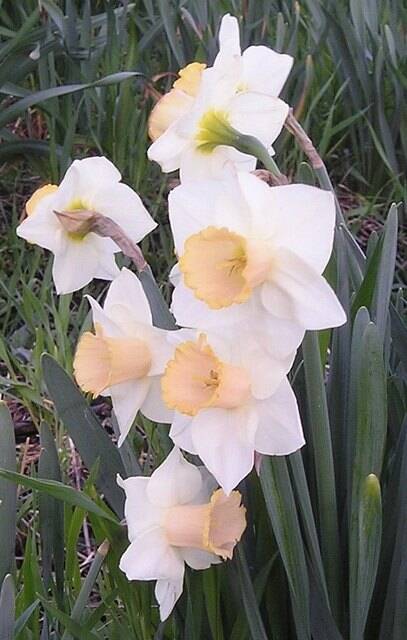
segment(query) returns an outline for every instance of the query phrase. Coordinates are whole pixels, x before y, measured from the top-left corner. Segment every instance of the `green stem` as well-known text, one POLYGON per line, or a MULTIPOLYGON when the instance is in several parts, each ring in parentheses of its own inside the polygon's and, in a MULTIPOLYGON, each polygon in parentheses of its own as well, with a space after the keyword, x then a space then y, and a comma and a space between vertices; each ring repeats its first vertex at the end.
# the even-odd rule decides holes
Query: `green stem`
MULTIPOLYGON (((104 541, 97 550, 92 564, 80 590, 78 597, 72 609, 70 617, 73 621, 80 623, 84 611, 87 604, 98 575, 106 556, 108 552, 109 546, 107 541, 104 541)), ((62 640, 71 640, 71 635, 66 630, 62 636, 62 640)))
POLYGON ((238 134, 236 141, 232 146, 243 153, 255 156, 259 160, 261 161, 265 168, 269 171, 276 177, 280 179, 284 178, 273 158, 270 155, 266 148, 258 139, 253 136, 238 134))

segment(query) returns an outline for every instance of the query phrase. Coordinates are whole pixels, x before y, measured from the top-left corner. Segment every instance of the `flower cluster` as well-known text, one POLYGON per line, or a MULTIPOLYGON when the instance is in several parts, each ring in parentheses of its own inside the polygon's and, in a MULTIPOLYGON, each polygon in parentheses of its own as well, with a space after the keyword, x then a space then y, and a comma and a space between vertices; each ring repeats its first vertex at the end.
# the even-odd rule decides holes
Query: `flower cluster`
POLYGON ((182 591, 185 564, 199 570, 230 557, 245 528, 245 512, 237 486, 253 468, 256 454, 287 455, 305 444, 296 399, 287 377, 306 330, 338 326, 345 322, 344 311, 323 275, 332 251, 335 217, 333 194, 302 183, 271 187, 253 173, 257 158, 238 149, 241 134, 255 137, 272 155, 272 145, 282 128, 289 108, 278 96, 292 67, 292 58, 262 46, 252 46, 241 53, 237 20, 227 14, 222 21, 219 37, 220 49, 212 67, 195 62, 180 71, 172 89, 158 101, 150 116, 149 133, 153 141, 147 154, 167 172, 179 169, 181 182, 168 196, 169 217, 178 262, 170 273, 174 288, 171 308, 179 329, 170 331, 154 326, 150 307, 139 278, 127 269, 118 270, 113 255, 121 249, 112 237, 101 237, 93 225, 94 214, 104 216, 117 224, 132 243, 138 242, 156 226, 137 194, 121 182, 119 171, 105 158, 89 158, 74 162, 59 186, 48 185, 36 191, 27 204, 27 217, 18 228, 18 235, 54 252, 53 276, 58 293, 74 292, 95 278, 112 279, 103 307, 89 296, 95 330, 82 333, 73 363, 76 380, 85 393, 110 395, 120 431, 119 446, 123 443, 139 411, 153 422, 169 424, 174 449, 152 476, 117 479, 126 494, 125 512, 130 544, 119 565, 130 579, 157 580, 155 591, 162 620, 168 616, 182 591), (205 466, 197 467, 185 459, 180 450, 199 456, 205 466))

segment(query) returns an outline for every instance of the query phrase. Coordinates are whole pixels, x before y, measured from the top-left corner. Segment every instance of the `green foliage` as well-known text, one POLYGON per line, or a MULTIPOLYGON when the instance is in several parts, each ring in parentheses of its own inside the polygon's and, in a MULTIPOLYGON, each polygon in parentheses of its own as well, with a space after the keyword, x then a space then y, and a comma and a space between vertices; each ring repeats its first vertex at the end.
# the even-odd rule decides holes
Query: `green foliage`
MULTIPOLYGON (((159 624, 150 585, 128 583, 116 565, 126 545, 125 532, 118 528, 94 488, 102 482, 99 469, 103 469, 106 488, 117 471, 123 473, 127 453, 115 462, 117 451, 109 441, 104 452, 97 422, 64 370, 50 357, 43 358, 48 389, 67 429, 92 472, 82 494, 61 483, 56 454, 46 426, 42 427, 43 454, 40 479, 1 470, 1 477, 40 491, 40 527, 49 526, 49 534, 43 541, 41 566, 34 539, 26 541, 26 555, 17 584, 22 589, 16 614, 24 619, 23 638, 39 624, 39 606, 47 614, 44 620, 50 634, 53 628, 68 638, 115 638, 119 632, 138 638, 195 637, 228 637, 238 640, 245 629, 255 638, 277 637, 283 628, 285 638, 337 640, 341 638, 380 640, 400 632, 405 619, 405 568, 402 560, 405 535, 405 423, 400 422, 406 411, 404 352, 393 348, 393 331, 397 342, 406 342, 407 332, 395 308, 389 313, 395 300, 387 286, 394 272, 394 251, 390 251, 396 231, 396 210, 391 210, 375 256, 378 264, 373 273, 368 262, 361 263, 361 280, 355 288, 348 262, 340 275, 347 284, 346 308, 358 297, 370 306, 356 308, 352 326, 331 330, 330 349, 322 348, 316 333, 307 334, 297 364, 294 383, 309 444, 304 450, 285 458, 264 459, 259 481, 254 473, 245 481, 243 489, 250 512, 249 529, 232 563, 188 576, 184 595, 171 622, 159 624), (86 511, 93 533, 94 546, 108 539, 111 550, 96 553, 86 577, 82 580, 75 550, 86 511), (346 420, 338 426, 332 381, 341 381, 346 420), (57 508, 57 500, 64 501, 65 525, 61 534, 62 515, 50 518, 50 513, 57 508), (68 553, 64 562, 57 532, 64 536, 68 553), (240 624, 234 627, 236 607, 240 609, 240 624), (382 335, 373 319, 382 318, 382 335), (387 306, 386 314, 378 303, 379 295, 387 306), (96 610, 91 599, 95 589, 98 596, 96 610), (366 278, 372 293, 362 296, 359 291, 367 291, 366 278), (63 570, 63 580, 56 575, 63 570)), ((336 244, 337 258, 346 237, 338 234, 336 244)), ((10 600, 10 584, 5 582, 5 597, 10 600)))
MULTIPOLYGON (((58 180, 74 156, 102 152, 118 165, 130 185, 141 191, 152 214, 164 222, 142 248, 161 286, 174 259, 163 204, 167 182, 146 159, 146 123, 153 88, 165 91, 173 80, 169 75, 155 83, 155 74, 174 71, 192 59, 214 59, 218 18, 227 11, 241 15, 243 45, 262 42, 296 56, 296 66, 285 92, 327 160, 331 175, 364 195, 362 212, 384 212, 386 204, 405 195, 402 170, 407 152, 407 122, 404 108, 407 87, 405 9, 400 2, 309 0, 302 4, 273 1, 144 1, 140 3, 62 2, 27 0, 14 3, 0 2, 0 161, 9 163, 10 173, 3 177, 7 194, 4 238, 1 245, 0 316, 0 386, 4 397, 23 406, 41 433, 41 459, 30 475, 16 473, 13 426, 4 404, 0 408, 0 637, 27 640, 52 638, 221 639, 326 640, 404 640, 407 623, 406 547, 407 543, 407 463, 406 414, 407 330, 404 323, 405 302, 394 284, 398 221, 404 213, 393 204, 382 231, 371 236, 366 258, 355 244, 338 207, 335 254, 327 274, 349 315, 348 325, 322 334, 309 333, 297 358, 293 379, 308 443, 304 450, 286 458, 264 459, 259 479, 254 472, 241 486, 250 515, 248 529, 233 561, 204 572, 188 572, 184 594, 171 620, 159 623, 151 584, 129 583, 117 565, 127 543, 125 530, 119 526, 124 499, 115 482, 116 473, 149 473, 151 458, 155 467, 168 451, 168 433, 143 421, 132 433, 132 444, 117 449, 70 378, 74 343, 88 323, 86 302, 77 296, 53 297, 50 269, 39 250, 25 245, 13 235, 25 198, 35 186, 15 159, 21 157, 42 180, 58 180), (72 438, 90 474, 80 492, 72 488, 62 451, 67 435, 72 438), (15 520, 19 537, 25 538, 23 558, 14 562, 15 520), (85 531, 90 532, 90 547, 80 558, 85 531)), ((141 277, 158 325, 172 327, 172 321, 150 273, 141 277)), ((285 132, 277 145, 280 168, 292 175, 303 158, 285 132)), ((328 175, 302 164, 297 179, 330 188, 328 175)))

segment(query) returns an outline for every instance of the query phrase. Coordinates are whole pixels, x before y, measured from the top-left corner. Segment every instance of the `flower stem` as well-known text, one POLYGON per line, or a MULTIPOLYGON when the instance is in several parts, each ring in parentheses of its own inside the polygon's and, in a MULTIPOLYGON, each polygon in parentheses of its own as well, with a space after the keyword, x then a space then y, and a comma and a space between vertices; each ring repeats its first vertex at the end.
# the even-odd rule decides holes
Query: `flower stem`
POLYGON ((244 153, 254 156, 261 161, 265 168, 275 177, 278 184, 287 184, 288 180, 284 174, 282 174, 274 160, 270 155, 266 148, 258 139, 253 136, 239 134, 236 141, 233 145, 236 149, 244 153))

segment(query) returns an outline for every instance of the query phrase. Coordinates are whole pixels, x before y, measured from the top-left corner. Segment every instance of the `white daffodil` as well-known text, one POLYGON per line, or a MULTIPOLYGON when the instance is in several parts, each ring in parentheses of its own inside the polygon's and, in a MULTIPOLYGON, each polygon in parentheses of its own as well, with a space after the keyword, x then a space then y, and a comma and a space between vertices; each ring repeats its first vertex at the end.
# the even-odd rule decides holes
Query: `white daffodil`
POLYGON ((193 62, 178 72, 179 78, 175 81, 171 90, 167 93, 163 95, 154 107, 149 117, 148 124, 148 131, 150 139, 154 141, 160 137, 172 124, 191 109, 201 84, 202 71, 207 67, 204 63, 193 62))
POLYGON ((152 318, 150 308, 141 284, 136 275, 124 268, 110 286, 103 308, 92 297, 88 296, 92 310, 95 333, 85 332, 79 340, 74 360, 74 373, 79 386, 86 392, 91 392, 95 397, 101 394, 110 395, 120 431, 119 446, 123 443, 139 410, 148 418, 154 421, 168 423, 172 420, 172 411, 165 406, 161 398, 160 378, 173 351, 173 347, 167 342, 167 332, 152 326, 152 318))
POLYGON ((172 308, 178 323, 184 326, 203 328, 232 324, 252 318, 277 341, 286 352, 297 347, 302 338, 301 331, 308 329, 317 330, 342 325, 347 319, 335 294, 322 275, 332 252, 335 218, 334 198, 330 192, 302 184, 271 187, 255 176, 240 172, 231 180, 193 182, 181 185, 171 192, 169 198, 170 220, 179 261, 175 272, 172 308))
POLYGON ((115 262, 114 254, 120 250, 116 243, 108 237, 102 237, 86 229, 86 222, 75 231, 70 231, 57 214, 62 214, 69 221, 69 213, 88 212, 96 212, 111 219, 118 224, 132 241, 138 242, 157 226, 143 205, 138 195, 128 186, 120 182, 122 176, 110 161, 103 157, 92 157, 81 160, 75 160, 66 173, 60 185, 47 185, 36 191, 27 203, 26 208, 28 216, 17 228, 17 234, 24 239, 47 249, 54 254, 53 277, 58 294, 68 293, 81 288, 95 278, 111 280, 120 274, 115 262))
POLYGON ((149 158, 158 162, 164 172, 180 169, 181 180, 204 177, 215 177, 234 166, 251 172, 256 166, 256 159, 233 148, 237 132, 255 137, 273 153, 272 144, 279 134, 288 114, 288 105, 278 98, 294 60, 288 55, 277 53, 265 46, 252 46, 241 53, 237 19, 228 14, 223 17, 219 35, 219 53, 212 68, 194 69, 193 91, 180 93, 176 87, 160 101, 153 112, 150 127, 155 140, 148 151, 149 158))
POLYGON ((120 560, 120 568, 130 580, 157 580, 155 594, 159 604, 161 620, 165 620, 170 614, 183 589, 185 564, 194 569, 204 569, 225 559, 231 558, 236 544, 240 539, 246 526, 245 509, 241 504, 241 495, 237 490, 227 497, 222 490, 216 490, 216 483, 205 469, 188 463, 175 446, 163 463, 153 473, 151 477, 131 477, 124 480, 118 477, 118 483, 126 491, 125 514, 130 545, 120 560))
POLYGON ((295 396, 285 375, 292 364, 293 355, 282 362, 273 357, 268 350, 266 336, 259 336, 255 329, 243 331, 240 324, 238 329, 230 333, 207 334, 182 330, 172 337, 177 345, 173 358, 169 361, 161 380, 163 400, 175 413, 170 432, 170 436, 176 445, 189 452, 198 455, 227 495, 253 468, 255 452, 273 455, 288 455, 305 444, 295 396))

